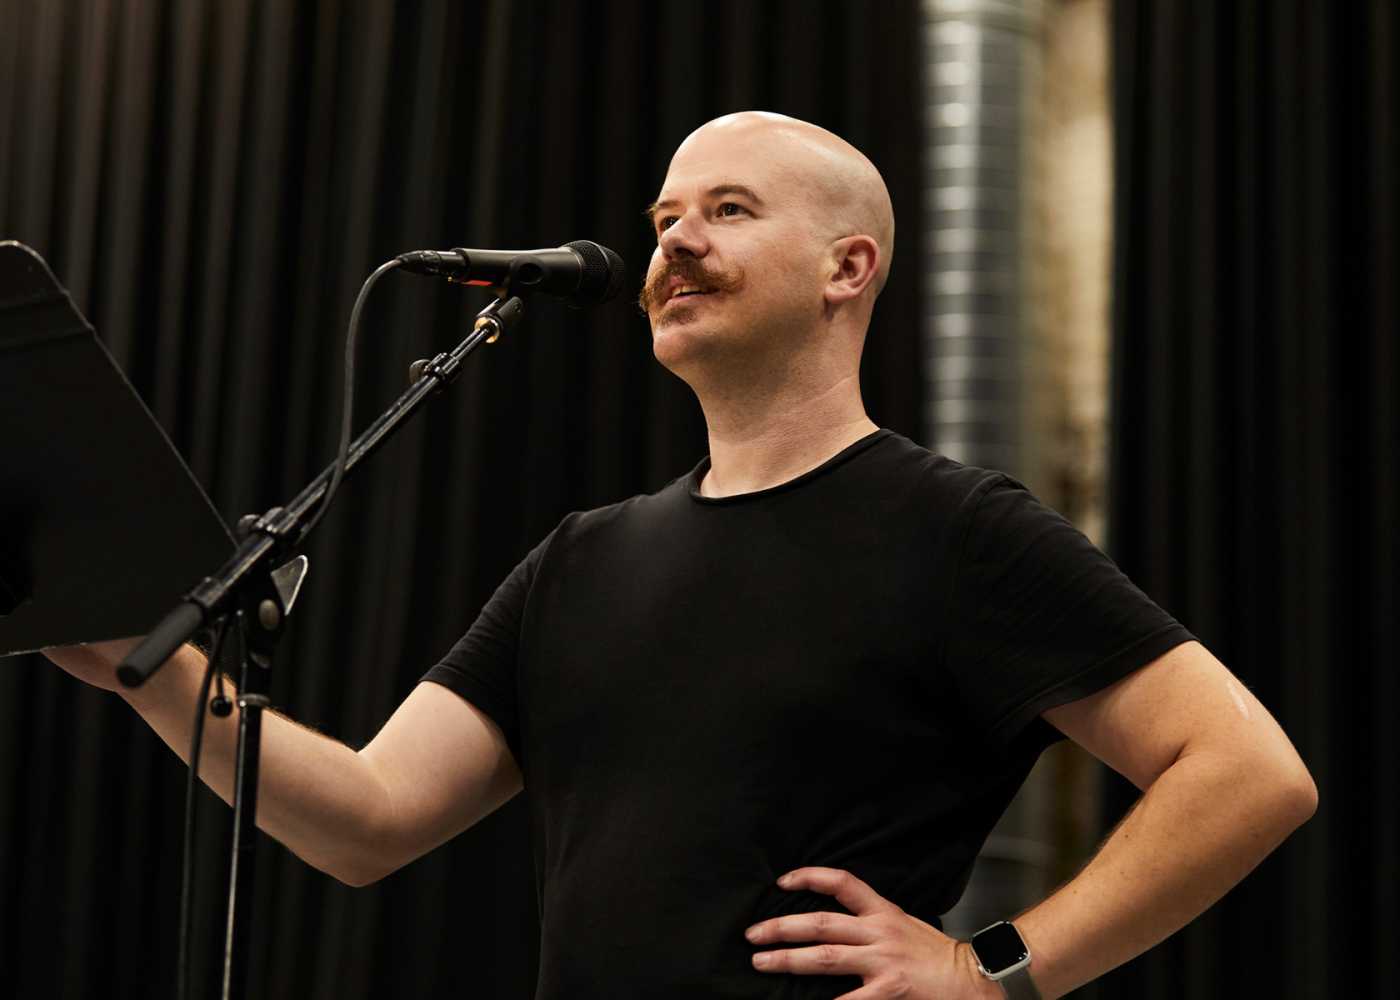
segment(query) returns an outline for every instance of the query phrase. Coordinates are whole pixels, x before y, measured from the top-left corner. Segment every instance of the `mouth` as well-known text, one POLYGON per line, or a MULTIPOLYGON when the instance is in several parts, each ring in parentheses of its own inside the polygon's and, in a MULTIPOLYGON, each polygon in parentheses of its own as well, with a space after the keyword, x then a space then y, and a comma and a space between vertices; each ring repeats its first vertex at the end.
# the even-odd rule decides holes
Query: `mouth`
POLYGON ((688 300, 706 296, 714 293, 694 285, 681 285, 669 294, 664 304, 666 306, 679 300, 688 300))
POLYGON ((689 302, 693 306, 701 297, 724 296, 742 291, 744 284, 744 273, 738 268, 707 270, 694 262, 678 261, 655 275, 643 288, 638 300, 638 305, 643 313, 656 317, 666 312, 668 307, 679 301, 689 302))

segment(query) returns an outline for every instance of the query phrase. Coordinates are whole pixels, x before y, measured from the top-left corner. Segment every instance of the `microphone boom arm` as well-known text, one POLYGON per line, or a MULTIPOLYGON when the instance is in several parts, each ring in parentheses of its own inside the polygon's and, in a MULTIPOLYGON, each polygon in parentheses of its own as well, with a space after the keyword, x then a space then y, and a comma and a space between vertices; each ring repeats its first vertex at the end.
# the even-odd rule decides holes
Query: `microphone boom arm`
MULTIPOLYGON (((204 626, 235 607, 235 591, 255 574, 268 574, 307 541, 302 522, 317 509, 335 472, 333 462, 284 507, 274 507, 258 517, 239 521, 243 540, 233 554, 216 573, 201 580, 127 657, 117 670, 119 681, 128 688, 142 685, 179 647, 204 626)), ((440 353, 421 368, 421 374, 397 400, 350 445, 346 466, 347 474, 374 451, 430 397, 439 392, 459 375, 462 361, 484 341, 490 343, 518 322, 525 310, 522 298, 506 293, 479 312, 469 336, 450 352, 440 353)))
MULTIPOLYGON (((275 507, 259 517, 245 517, 239 523, 242 540, 232 557, 213 575, 204 579, 157 625, 117 669, 120 682, 130 688, 142 684, 202 626, 216 620, 234 620, 242 631, 244 652, 238 696, 239 715, 234 788, 234 816, 221 989, 222 1000, 242 1000, 246 993, 249 940, 249 904, 253 894, 256 851, 256 819, 262 712, 270 706, 269 693, 274 650, 285 632, 286 617, 306 569, 304 555, 283 566, 283 558, 302 545, 317 521, 304 523, 324 502, 340 457, 285 507, 275 507)), ((456 378, 465 357, 483 342, 493 342, 523 315, 523 301, 506 290, 478 314, 470 335, 452 351, 435 356, 422 370, 419 378, 347 449, 342 476, 364 460, 430 397, 456 378)))

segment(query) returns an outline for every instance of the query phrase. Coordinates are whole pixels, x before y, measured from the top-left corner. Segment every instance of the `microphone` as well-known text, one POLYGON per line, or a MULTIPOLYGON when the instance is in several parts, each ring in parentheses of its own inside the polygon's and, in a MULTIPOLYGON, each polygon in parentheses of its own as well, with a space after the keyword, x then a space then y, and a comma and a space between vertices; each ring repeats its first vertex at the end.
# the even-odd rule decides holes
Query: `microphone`
POLYGON ((415 251, 397 255, 401 269, 414 273, 441 277, 469 285, 507 287, 515 294, 537 291, 561 298, 575 308, 599 304, 615 297, 621 290, 624 280, 625 264, 615 252, 594 242, 580 239, 562 247, 533 250, 488 250, 455 248, 445 251, 415 251))

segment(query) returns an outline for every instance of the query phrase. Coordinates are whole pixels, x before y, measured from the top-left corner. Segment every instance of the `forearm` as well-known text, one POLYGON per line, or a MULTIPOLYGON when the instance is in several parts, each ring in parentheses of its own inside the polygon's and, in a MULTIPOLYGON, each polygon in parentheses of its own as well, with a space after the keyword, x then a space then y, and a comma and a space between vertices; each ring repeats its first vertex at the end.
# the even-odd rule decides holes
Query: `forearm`
POLYGON ((1144 952, 1195 918, 1237 883, 1312 813, 1316 795, 1307 781, 1252 766, 1207 753, 1183 756, 1157 778, 1081 873, 1047 899, 1014 920, 1032 953, 1031 974, 1045 1000, 1061 995, 1144 952))
MULTIPOLYGON (((362 884, 377 877, 381 870, 376 859, 384 853, 384 817, 389 814, 383 790, 368 762, 348 747, 270 710, 263 712, 256 825, 315 867, 349 883, 362 884)), ((170 747, 188 764, 196 704, 207 660, 193 648, 185 646, 143 687, 120 693, 170 747)), ((225 802, 232 804, 239 714, 237 710, 223 719, 206 712, 199 775, 225 802)))

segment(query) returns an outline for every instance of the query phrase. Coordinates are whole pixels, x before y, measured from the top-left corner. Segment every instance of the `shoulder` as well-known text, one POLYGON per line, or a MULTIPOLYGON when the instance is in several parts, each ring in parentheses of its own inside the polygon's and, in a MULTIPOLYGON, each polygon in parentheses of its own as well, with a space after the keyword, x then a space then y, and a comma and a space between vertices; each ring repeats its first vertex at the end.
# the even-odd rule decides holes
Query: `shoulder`
POLYGON ((938 509, 972 511, 988 492, 1001 489, 1027 493, 1022 484, 1001 471, 963 463, 924 447, 896 432, 889 431, 870 455, 875 484, 881 487, 914 490, 924 502, 938 509))
POLYGON ((654 492, 640 494, 600 507, 567 513, 542 544, 543 549, 556 549, 615 537, 619 533, 627 533, 641 530, 644 526, 665 520, 673 516, 685 501, 689 473, 674 479, 654 492))

